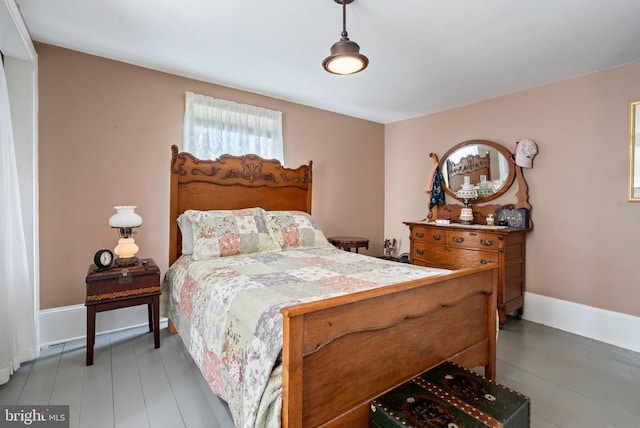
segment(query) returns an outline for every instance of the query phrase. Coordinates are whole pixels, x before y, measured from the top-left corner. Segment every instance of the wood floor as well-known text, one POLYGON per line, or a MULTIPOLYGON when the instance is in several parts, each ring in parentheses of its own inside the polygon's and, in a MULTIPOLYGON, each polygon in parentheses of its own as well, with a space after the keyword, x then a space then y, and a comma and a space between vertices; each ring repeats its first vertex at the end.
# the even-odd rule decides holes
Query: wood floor
MULTIPOLYGON (((70 426, 75 428, 126 427, 136 428, 145 427, 234 427, 226 405, 211 393, 191 358, 187 354, 178 336, 170 336, 165 328, 161 333, 161 349, 153 350, 153 337, 144 327, 97 337, 93 367, 85 367, 85 341, 76 341, 44 349, 40 358, 21 367, 8 383, 0 387, 0 404, 70 404, 70 426)), ((534 428, 559 427, 597 427, 640 428, 640 354, 615 347, 523 320, 510 319, 500 334, 498 344, 497 380, 502 383, 530 397, 532 401, 531 423, 534 428)))

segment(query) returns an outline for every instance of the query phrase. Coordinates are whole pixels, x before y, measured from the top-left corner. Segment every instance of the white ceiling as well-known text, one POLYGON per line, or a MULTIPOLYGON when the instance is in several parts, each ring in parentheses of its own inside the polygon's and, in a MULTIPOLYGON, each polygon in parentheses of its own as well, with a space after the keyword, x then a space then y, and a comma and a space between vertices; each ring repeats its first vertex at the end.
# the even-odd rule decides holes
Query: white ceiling
POLYGON ((394 122, 597 71, 640 59, 640 0, 357 0, 347 6, 347 28, 350 39, 358 43, 371 62, 365 71, 351 76, 333 76, 320 67, 332 44, 339 40, 342 27, 342 6, 333 0, 16 0, 33 39, 38 41, 150 68, 249 91, 382 123, 394 122))

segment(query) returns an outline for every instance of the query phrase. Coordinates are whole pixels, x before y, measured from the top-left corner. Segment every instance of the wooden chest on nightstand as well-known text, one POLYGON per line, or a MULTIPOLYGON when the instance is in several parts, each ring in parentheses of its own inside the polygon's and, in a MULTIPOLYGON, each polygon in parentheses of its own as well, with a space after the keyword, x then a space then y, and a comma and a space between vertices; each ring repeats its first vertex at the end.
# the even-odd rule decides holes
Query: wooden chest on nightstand
POLYGON ((463 226, 459 224, 437 225, 433 222, 404 222, 410 229, 410 255, 411 263, 424 266, 451 269, 458 269, 479 266, 491 263, 498 263, 499 270, 497 305, 500 325, 506 324, 506 314, 517 311, 519 317, 523 313, 525 284, 525 246, 527 229, 519 229, 504 227, 463 226))
POLYGON ((101 271, 94 265, 90 266, 87 274, 86 281, 87 291, 86 300, 87 304, 104 300, 109 300, 125 298, 151 293, 160 292, 160 286, 159 269, 152 259, 141 259, 137 265, 122 267, 115 267, 107 270, 101 271))

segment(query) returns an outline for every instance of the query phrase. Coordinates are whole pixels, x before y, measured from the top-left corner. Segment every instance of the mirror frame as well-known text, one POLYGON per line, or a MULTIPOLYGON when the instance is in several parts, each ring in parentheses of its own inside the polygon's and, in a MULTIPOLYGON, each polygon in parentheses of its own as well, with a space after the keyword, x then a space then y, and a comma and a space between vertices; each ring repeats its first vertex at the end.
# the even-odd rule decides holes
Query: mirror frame
POLYGON ((629 145, 628 154, 629 158, 628 179, 628 202, 640 202, 640 138, 636 138, 637 133, 640 132, 640 101, 631 102, 629 108, 629 145))
MULTIPOLYGON (((508 149, 501 145, 492 141, 486 140, 468 140, 454 146, 443 155, 441 165, 441 171, 446 174, 446 169, 445 165, 447 158, 457 150, 465 146, 475 144, 480 144, 492 147, 505 157, 509 163, 509 174, 503 186, 496 192, 490 195, 479 198, 473 200, 473 204, 489 201, 497 198, 507 192, 507 191, 512 185, 514 181, 516 173, 516 165, 511 162, 511 154, 508 149)), ((445 193, 457 200, 459 200, 456 196, 455 192, 451 190, 448 186, 443 183, 442 187, 445 193)))

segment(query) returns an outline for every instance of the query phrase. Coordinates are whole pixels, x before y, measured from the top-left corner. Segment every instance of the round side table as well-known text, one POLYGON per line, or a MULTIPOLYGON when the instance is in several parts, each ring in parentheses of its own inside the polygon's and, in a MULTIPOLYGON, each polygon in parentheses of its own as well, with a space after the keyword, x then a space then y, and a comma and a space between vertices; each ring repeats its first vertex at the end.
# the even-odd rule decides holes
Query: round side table
POLYGON ((369 240, 365 238, 352 236, 336 236, 327 238, 329 242, 333 245, 346 251, 351 251, 352 248, 355 248, 355 252, 358 253, 358 249, 362 247, 368 250, 369 240))

